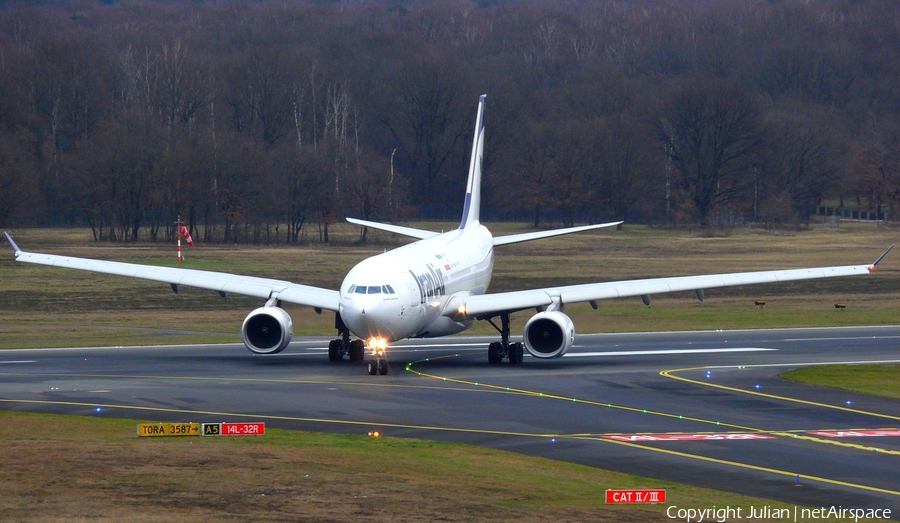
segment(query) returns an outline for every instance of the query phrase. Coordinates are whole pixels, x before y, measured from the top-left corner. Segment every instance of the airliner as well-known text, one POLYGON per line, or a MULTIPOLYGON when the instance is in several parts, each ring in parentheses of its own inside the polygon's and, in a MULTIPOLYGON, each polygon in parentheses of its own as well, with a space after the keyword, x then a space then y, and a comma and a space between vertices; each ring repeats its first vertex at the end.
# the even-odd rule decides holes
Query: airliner
MULTIPOLYGON (((651 294, 691 291, 702 301, 704 289, 731 286, 869 274, 894 246, 889 247, 873 264, 675 277, 584 284, 495 293, 487 293, 492 275, 495 247, 618 225, 614 222, 495 237, 480 221, 485 95, 480 96, 461 222, 457 229, 441 233, 395 225, 348 218, 348 222, 414 238, 414 242, 361 261, 346 274, 339 291, 280 280, 189 269, 159 267, 21 251, 8 233, 4 233, 14 250, 17 261, 145 279, 169 284, 176 293, 181 285, 217 291, 222 296, 232 293, 265 299, 265 304, 249 313, 241 327, 244 344, 253 354, 270 355, 283 351, 291 342, 293 327, 291 316, 280 306, 285 302, 314 308, 318 313, 333 311, 338 338, 329 342, 328 355, 330 361, 366 359, 366 351, 382 356, 391 342, 403 339, 440 337, 463 332, 477 320, 488 321, 499 333, 499 340, 487 345, 488 363, 522 363, 525 352, 538 359, 559 358, 575 345, 575 326, 564 310, 567 304, 588 302, 596 310, 598 300, 640 296, 648 306, 651 294), (524 327, 522 342, 510 342, 510 314, 531 309, 535 311, 524 327)), ((388 365, 379 358, 375 367, 370 359, 369 374, 385 373, 388 365)))

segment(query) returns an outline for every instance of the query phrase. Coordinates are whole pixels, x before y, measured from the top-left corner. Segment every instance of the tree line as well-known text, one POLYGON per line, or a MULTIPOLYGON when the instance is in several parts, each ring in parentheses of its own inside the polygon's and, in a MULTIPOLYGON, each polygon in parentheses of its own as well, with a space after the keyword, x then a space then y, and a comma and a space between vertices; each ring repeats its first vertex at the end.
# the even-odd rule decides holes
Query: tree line
POLYGON ((214 2, 111 0, 9 2, 0 7, 0 225, 89 226, 98 240, 169 239, 178 215, 204 241, 286 243, 328 238, 328 226, 348 215, 377 221, 459 218, 478 94, 487 93, 484 218, 568 224, 614 219, 648 223, 716 225, 805 222, 824 205, 890 214, 900 201, 900 5, 890 0, 753 1, 685 0, 386 0, 214 2))

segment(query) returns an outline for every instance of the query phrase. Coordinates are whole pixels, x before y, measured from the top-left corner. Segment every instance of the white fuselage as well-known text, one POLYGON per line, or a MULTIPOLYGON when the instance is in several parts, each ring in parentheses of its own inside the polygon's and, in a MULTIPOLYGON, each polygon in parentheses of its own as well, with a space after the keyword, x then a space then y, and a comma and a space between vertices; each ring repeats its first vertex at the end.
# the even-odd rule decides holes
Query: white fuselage
POLYGON ((411 337, 437 337, 459 332, 468 328, 473 321, 458 322, 440 314, 454 295, 484 294, 490 282, 493 266, 493 246, 491 233, 477 221, 467 227, 438 235, 386 252, 360 262, 345 277, 340 290, 340 312, 342 320, 352 333, 363 339, 382 338, 389 342, 411 337))

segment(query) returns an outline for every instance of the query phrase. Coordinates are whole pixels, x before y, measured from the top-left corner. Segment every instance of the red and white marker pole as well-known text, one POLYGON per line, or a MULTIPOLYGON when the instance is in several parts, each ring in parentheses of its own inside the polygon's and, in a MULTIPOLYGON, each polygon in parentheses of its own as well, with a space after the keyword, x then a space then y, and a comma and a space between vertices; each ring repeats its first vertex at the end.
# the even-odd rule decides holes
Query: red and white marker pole
POLYGON ((182 223, 179 216, 176 225, 177 249, 177 259, 178 263, 184 262, 184 257, 182 253, 182 247, 181 243, 183 237, 189 247, 193 247, 194 243, 190 233, 186 227, 182 223))
POLYGON ((182 238, 181 233, 182 223, 179 215, 176 224, 177 250, 177 263, 181 263, 183 261, 183 257, 181 243, 182 238))

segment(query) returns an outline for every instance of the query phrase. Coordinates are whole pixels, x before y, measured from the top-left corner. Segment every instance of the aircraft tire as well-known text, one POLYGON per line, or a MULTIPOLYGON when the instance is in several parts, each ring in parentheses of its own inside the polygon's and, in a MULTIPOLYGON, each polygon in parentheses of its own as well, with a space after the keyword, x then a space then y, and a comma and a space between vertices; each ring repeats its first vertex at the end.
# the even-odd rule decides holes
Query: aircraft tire
POLYGON ((497 364, 501 362, 500 354, 500 350, 502 346, 500 342, 494 342, 489 344, 488 351, 488 360, 490 364, 497 364))
POLYGON ((343 359, 341 352, 342 340, 337 339, 329 341, 328 352, 329 361, 335 362, 343 359))
POLYGON ((509 350, 509 362, 515 364, 521 363, 523 361, 524 353, 523 343, 515 343, 510 345, 509 350))
POLYGON ((372 359, 374 360, 369 360, 367 364, 367 370, 369 375, 376 375, 378 371, 377 364, 376 360, 372 359))
POLYGON ((355 340, 350 342, 349 349, 349 357, 351 361, 360 361, 364 359, 365 355, 365 343, 361 340, 355 340))

